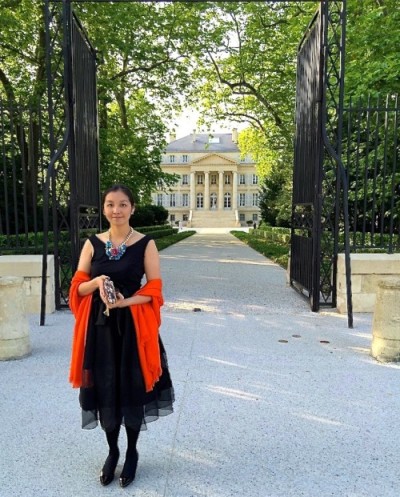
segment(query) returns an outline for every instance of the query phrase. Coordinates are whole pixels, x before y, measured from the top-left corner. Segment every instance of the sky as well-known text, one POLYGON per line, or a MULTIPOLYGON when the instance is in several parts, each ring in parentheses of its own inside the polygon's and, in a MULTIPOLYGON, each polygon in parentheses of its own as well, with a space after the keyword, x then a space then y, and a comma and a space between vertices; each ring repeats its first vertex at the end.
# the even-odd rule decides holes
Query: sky
POLYGON ((199 115, 195 110, 189 108, 173 121, 176 126, 171 125, 169 132, 172 135, 174 127, 176 138, 179 139, 192 133, 195 128, 197 132, 201 132, 205 133, 209 131, 216 133, 231 133, 233 128, 237 128, 240 131, 249 125, 242 123, 244 124, 225 121, 216 123, 209 129, 203 127, 199 127, 196 123, 199 115))

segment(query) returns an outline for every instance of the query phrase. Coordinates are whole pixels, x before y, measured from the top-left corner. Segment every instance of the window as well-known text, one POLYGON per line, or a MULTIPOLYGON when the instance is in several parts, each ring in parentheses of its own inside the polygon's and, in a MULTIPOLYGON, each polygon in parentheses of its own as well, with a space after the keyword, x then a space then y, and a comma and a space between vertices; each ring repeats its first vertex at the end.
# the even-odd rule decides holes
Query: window
POLYGON ((176 205, 176 194, 174 193, 172 194, 170 194, 169 199, 169 206, 171 207, 175 207, 176 205))
POLYGON ((224 208, 231 208, 231 197, 230 193, 225 193, 224 198, 224 208))
POLYGON ((189 203, 189 194, 185 193, 183 194, 182 195, 182 206, 184 207, 188 207, 189 203))
POLYGON ((255 174, 253 174, 252 177, 252 183, 253 185, 257 185, 258 183, 258 176, 255 174))
POLYGON ((204 181, 204 175, 202 174, 198 174, 197 177, 197 183, 198 185, 202 185, 204 181))
POLYGON ((182 185, 188 185, 188 176, 187 174, 183 174, 182 177, 182 185))
POLYGON ((239 205, 240 207, 244 207, 246 204, 245 197, 247 196, 243 193, 240 193, 239 196, 239 205))
POLYGON ((259 221, 258 220, 258 214, 256 213, 255 212, 252 216, 252 220, 255 222, 259 221))
POLYGON ((245 185, 246 181, 245 183, 245 174, 240 174, 239 177, 239 184, 241 185, 245 185))
POLYGON ((187 214, 183 214, 183 221, 188 221, 188 215, 187 214))
POLYGON ((213 185, 217 184, 217 175, 213 174, 211 176, 211 184, 213 185))
POLYGON ((187 163, 188 161, 188 155, 184 154, 183 156, 182 154, 182 162, 187 163))
POLYGON ((157 194, 157 204, 158 206, 162 206, 163 204, 163 194, 157 194))
POLYGON ((244 213, 240 213, 239 216, 240 223, 241 222, 245 222, 245 215, 244 213))
POLYGON ((169 155, 169 161, 170 163, 174 163, 175 161, 175 156, 173 155, 169 155))
POLYGON ((175 214, 171 214, 170 217, 170 221, 173 222, 175 221, 175 214))
POLYGON ((226 176, 225 174, 225 178, 224 181, 225 185, 229 185, 231 182, 231 177, 228 173, 226 176))
POLYGON ((254 206, 258 206, 259 204, 259 194, 257 193, 253 193, 252 204, 254 206))
POLYGON ((160 179, 157 180, 157 185, 158 189, 161 189, 163 186, 163 181, 160 179))
POLYGON ((211 144, 221 143, 220 142, 220 138, 218 137, 209 137, 208 143, 211 144))
POLYGON ((210 208, 212 209, 216 209, 217 207, 217 195, 216 193, 212 193, 210 196, 210 208))
POLYGON ((204 202, 203 195, 202 193, 198 193, 197 196, 197 201, 196 205, 198 209, 199 209, 203 208, 204 202))
POLYGON ((246 161, 246 157, 241 156, 240 158, 240 162, 243 163, 247 162, 246 161))

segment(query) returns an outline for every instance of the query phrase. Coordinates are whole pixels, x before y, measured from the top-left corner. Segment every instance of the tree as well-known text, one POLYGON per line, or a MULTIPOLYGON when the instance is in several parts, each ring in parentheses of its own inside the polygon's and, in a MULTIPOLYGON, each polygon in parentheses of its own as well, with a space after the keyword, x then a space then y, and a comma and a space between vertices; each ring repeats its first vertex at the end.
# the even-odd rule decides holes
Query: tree
POLYGON ((264 185, 261 194, 262 218, 272 224, 288 225, 290 218, 292 179, 295 90, 297 46, 318 4, 282 2, 274 4, 260 2, 216 4, 203 13, 204 22, 209 21, 209 27, 200 38, 196 50, 198 65, 195 73, 200 83, 192 90, 191 100, 198 103, 208 115, 202 122, 223 119, 249 123, 249 127, 239 134, 239 146, 243 155, 251 155, 256 162, 261 181, 264 185))
POLYGON ((87 28, 90 39, 99 52, 101 61, 98 75, 100 114, 101 184, 105 186, 117 178, 131 186, 141 201, 149 201, 150 195, 157 182, 162 181, 167 187, 178 178, 162 172, 159 166, 162 152, 165 147, 166 117, 171 115, 173 108, 180 105, 180 96, 189 83, 188 57, 187 50, 189 45, 185 33, 187 29, 192 30, 197 18, 192 14, 184 15, 176 5, 167 5, 135 3, 121 4, 116 5, 106 4, 82 4, 78 6, 79 16, 87 28))
POLYGON ((161 180, 167 185, 177 180, 174 175, 164 174, 160 169, 161 154, 165 144, 165 128, 156 116, 154 107, 138 91, 136 95, 125 101, 125 110, 126 126, 121 126, 120 121, 121 116, 116 102, 109 104, 107 108, 108 117, 106 127, 102 127, 100 131, 101 177, 102 189, 114 183, 123 183, 131 188, 139 202, 149 202, 151 193, 154 189, 154 185, 161 180))
POLYGON ((0 41, 0 96, 5 96, 9 100, 21 100, 25 103, 38 101, 45 91, 45 43, 44 16, 41 3, 28 0, 0 0, 0 7, 2 31, 0 41))
POLYGON ((398 46, 400 46, 400 10, 397 0, 349 0, 348 4, 346 52, 346 96, 361 97, 392 94, 400 94, 400 89, 398 46))

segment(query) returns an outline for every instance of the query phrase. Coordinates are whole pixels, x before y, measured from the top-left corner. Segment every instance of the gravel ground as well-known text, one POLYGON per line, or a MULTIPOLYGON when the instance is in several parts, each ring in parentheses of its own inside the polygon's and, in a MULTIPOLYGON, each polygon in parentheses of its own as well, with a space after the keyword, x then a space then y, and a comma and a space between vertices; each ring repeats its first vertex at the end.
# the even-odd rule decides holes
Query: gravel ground
MULTIPOLYGON (((67 381, 73 319, 67 310, 48 316, 44 327, 38 326, 39 316, 30 316, 32 354, 28 358, 0 363, 0 424, 1 428, 0 497, 93 497, 125 494, 140 497, 397 497, 400 493, 400 461, 398 419, 400 403, 399 364, 378 364, 369 355, 372 315, 355 315, 355 329, 348 329, 346 317, 331 310, 316 314, 309 311, 308 303, 287 285, 285 271, 229 234, 202 232, 161 252, 165 301, 161 334, 167 350, 176 393, 175 413, 151 425, 139 438, 139 466, 135 483, 122 491, 116 481, 104 489, 98 482, 98 475, 107 453, 104 435, 101 430, 81 430, 77 391, 70 388, 67 381)), ((122 454, 126 440, 121 436, 122 454)))

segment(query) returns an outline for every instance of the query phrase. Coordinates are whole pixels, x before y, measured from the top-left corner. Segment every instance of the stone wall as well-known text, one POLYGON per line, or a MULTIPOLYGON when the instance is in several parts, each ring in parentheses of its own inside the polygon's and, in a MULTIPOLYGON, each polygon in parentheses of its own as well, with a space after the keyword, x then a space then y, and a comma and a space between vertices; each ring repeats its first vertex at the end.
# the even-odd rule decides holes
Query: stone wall
MULTIPOLYGON (((16 276, 23 277, 24 281, 23 284, 24 294, 26 298, 25 303, 25 313, 40 313, 41 301, 42 269, 42 255, 4 255, 0 257, 0 276, 16 276)), ((50 254, 47 259, 47 276, 46 299, 46 313, 51 313, 55 311, 54 256, 50 254)))
MULTIPOLYGON (((382 280, 388 280, 393 277, 400 277, 400 254, 351 254, 352 291, 353 303, 353 312, 374 312, 375 303, 378 286, 378 282, 382 280)), ((338 259, 337 290, 337 308, 340 313, 347 313, 346 290, 345 263, 345 259, 344 254, 339 254, 338 259)))

